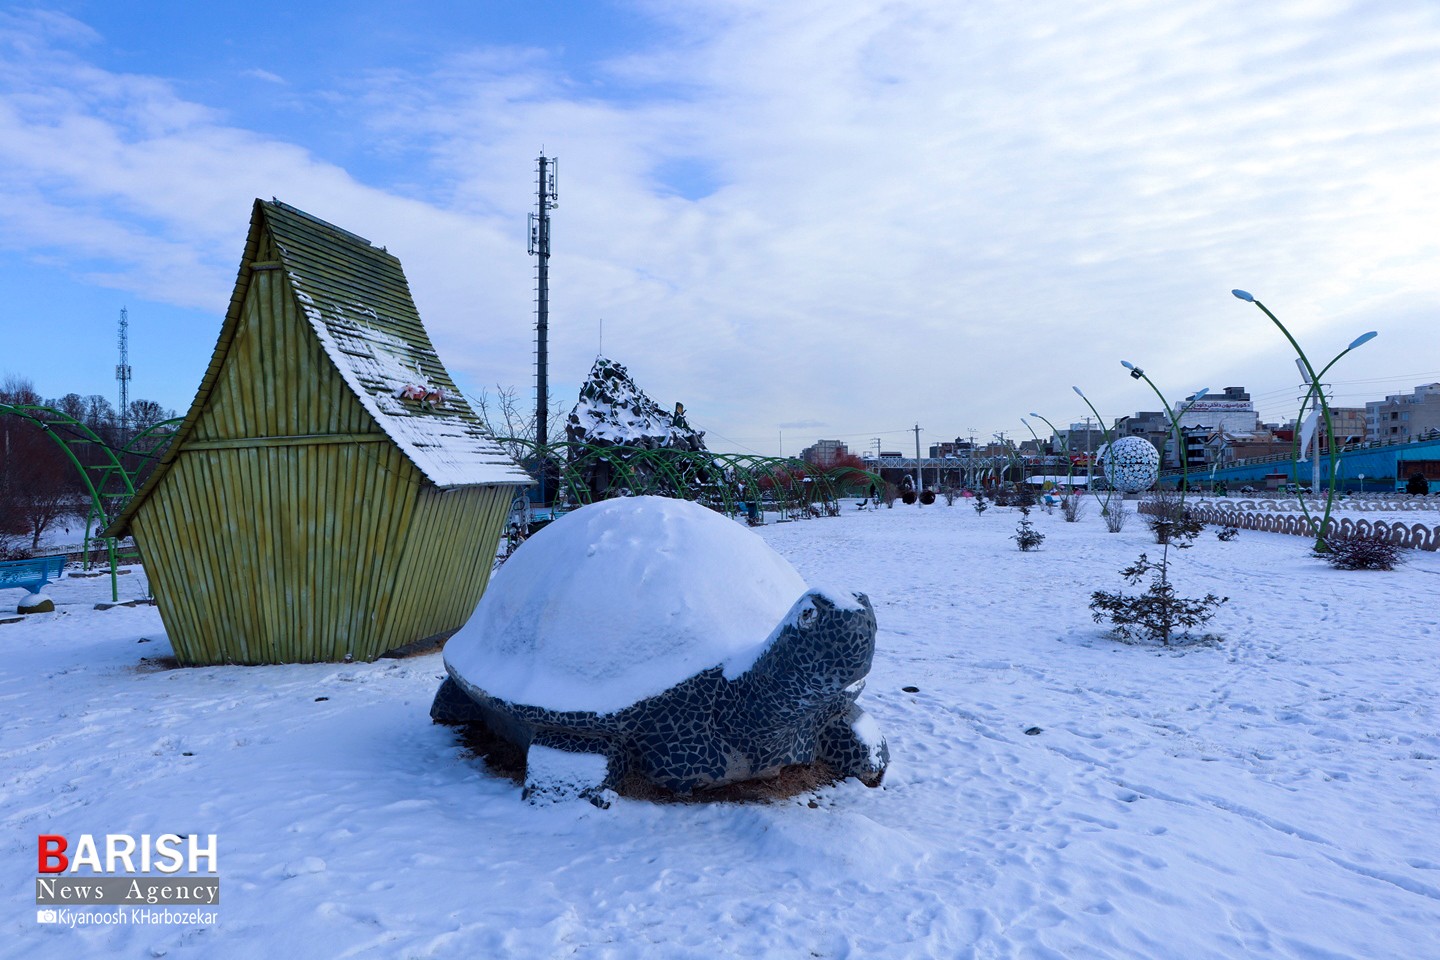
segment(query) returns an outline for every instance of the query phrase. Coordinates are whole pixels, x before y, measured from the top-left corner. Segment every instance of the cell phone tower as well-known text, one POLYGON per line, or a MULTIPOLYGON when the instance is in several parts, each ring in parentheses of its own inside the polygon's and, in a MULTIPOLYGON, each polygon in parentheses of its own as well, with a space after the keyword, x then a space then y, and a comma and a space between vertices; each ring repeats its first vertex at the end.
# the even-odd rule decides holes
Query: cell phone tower
POLYGON ((548 442, 548 262, 550 255, 550 211, 558 206, 556 184, 558 162, 556 158, 547 158, 543 153, 538 157, 537 198, 537 211, 529 216, 529 254, 537 258, 536 361, 536 446, 543 448, 548 442))
POLYGON ((131 367, 128 362, 128 310, 123 306, 120 312, 118 338, 119 362, 116 367, 116 378, 118 382, 119 420, 122 442, 128 431, 129 407, 128 388, 132 373, 131 367))

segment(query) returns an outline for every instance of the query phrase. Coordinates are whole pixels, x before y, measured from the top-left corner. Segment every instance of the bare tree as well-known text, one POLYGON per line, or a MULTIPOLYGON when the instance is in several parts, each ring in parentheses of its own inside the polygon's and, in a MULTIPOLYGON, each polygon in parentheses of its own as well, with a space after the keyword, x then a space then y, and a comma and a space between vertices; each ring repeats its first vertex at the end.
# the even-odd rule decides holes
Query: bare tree
MULTIPOLYGON (((515 460, 527 460, 533 456, 532 446, 536 437, 536 418, 533 406, 527 407, 517 388, 497 385, 494 398, 483 388, 475 395, 466 395, 476 413, 484 423, 491 436, 500 440, 507 451, 515 460)), ((547 435, 552 441, 564 436, 565 411, 553 405, 548 412, 547 435)))
MULTIPOLYGON (((71 497, 66 485, 68 466, 63 453, 40 425, 25 417, 5 416, 0 431, 0 502, 0 526, 11 534, 23 533, 30 536, 30 550, 38 550, 41 536, 54 521, 69 510, 71 497)), ((15 404, 36 404, 40 400, 28 382, 11 377, 0 388, 0 402, 15 404)))
POLYGON ((155 401, 144 399, 137 399, 129 404, 129 420, 133 429, 137 431, 143 430, 163 421, 174 417, 174 412, 166 409, 155 401))

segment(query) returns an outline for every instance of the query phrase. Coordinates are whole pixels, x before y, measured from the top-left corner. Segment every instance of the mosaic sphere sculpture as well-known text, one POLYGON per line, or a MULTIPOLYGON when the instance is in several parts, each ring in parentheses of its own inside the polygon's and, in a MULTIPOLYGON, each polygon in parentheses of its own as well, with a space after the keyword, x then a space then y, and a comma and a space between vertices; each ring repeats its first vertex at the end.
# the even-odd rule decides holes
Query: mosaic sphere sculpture
POLYGON ((840 774, 877 786, 888 763, 888 748, 873 719, 856 704, 873 659, 876 625, 873 608, 864 594, 807 587, 797 572, 754 533, 704 506, 660 497, 631 497, 593 503, 559 519, 528 540, 496 573, 476 613, 444 650, 447 673, 430 712, 436 722, 469 725, 525 756, 525 798, 536 804, 579 797, 605 807, 614 788, 633 777, 681 796, 726 784, 775 776, 786 766, 823 761, 840 774))
POLYGON ((1149 489, 1158 481, 1160 461, 1159 453, 1153 444, 1141 437, 1123 437, 1102 448, 1099 458, 1106 480, 1117 490, 1126 493, 1138 493, 1149 489))

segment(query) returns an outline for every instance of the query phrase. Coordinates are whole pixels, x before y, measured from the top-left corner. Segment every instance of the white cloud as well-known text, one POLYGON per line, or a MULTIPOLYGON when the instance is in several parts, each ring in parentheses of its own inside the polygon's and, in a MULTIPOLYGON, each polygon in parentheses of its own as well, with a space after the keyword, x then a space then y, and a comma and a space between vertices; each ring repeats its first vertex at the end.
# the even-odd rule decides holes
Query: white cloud
POLYGON ((229 290, 249 197, 274 195, 370 237, 399 254, 443 353, 473 384, 529 383, 532 268, 522 238, 539 147, 562 159, 552 275, 552 382, 574 385, 587 372, 604 316, 606 346, 661 403, 682 399, 700 427, 764 445, 780 423, 821 422, 857 437, 921 422, 937 440, 969 428, 1018 430, 1018 417, 1037 407, 1055 422, 1084 415, 1069 387, 1079 382, 1107 417, 1154 405, 1119 370, 1121 357, 1141 362, 1168 391, 1241 384, 1268 391, 1292 378, 1284 340, 1227 296, 1234 285, 1254 289, 1319 353, 1373 327, 1383 338, 1345 363, 1358 376, 1412 367, 1434 304, 1440 195, 1432 165, 1440 123, 1440 11, 1418 0, 1384 5, 1213 2, 1174 9, 1146 3, 813 3, 649 3, 671 30, 664 50, 637 50, 606 65, 604 84, 575 85, 541 49, 476 48, 462 57, 367 75, 333 103, 374 137, 375 154, 407 160, 365 184, 326 159, 326 145, 224 126, 214 105, 185 101, 164 78, 109 74, 84 61, 86 29, 70 20, 5 26, 5 42, 22 54, 1 72, 0 161, 17 172, 0 187, 0 240, 11 249, 110 260, 110 283, 211 311, 229 290), (702 168, 707 184, 690 200, 657 174, 702 168))

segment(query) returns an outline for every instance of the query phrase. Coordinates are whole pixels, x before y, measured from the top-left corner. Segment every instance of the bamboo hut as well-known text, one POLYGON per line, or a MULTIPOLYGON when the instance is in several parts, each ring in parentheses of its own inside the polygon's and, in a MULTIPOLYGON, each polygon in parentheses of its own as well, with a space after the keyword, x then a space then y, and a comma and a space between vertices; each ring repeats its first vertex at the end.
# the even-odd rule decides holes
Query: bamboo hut
POLYGON ((398 258, 366 240, 285 204, 256 200, 239 274, 214 354, 187 415, 162 461, 105 534, 135 537, 178 660, 186 664, 307 662, 372 659, 392 649, 449 635, 468 619, 485 588, 516 487, 531 480, 486 433, 441 363, 421 323, 398 258))

